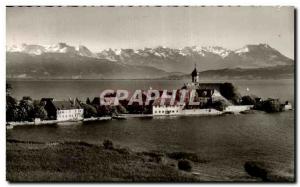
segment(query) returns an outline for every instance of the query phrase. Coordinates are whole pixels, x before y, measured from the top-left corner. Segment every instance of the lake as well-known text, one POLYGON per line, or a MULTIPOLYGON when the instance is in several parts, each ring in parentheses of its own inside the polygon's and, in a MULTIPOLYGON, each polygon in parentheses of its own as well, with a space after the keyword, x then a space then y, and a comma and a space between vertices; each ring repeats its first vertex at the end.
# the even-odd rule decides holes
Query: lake
MULTIPOLYGON (((46 126, 19 127, 7 131, 7 137, 21 140, 44 141, 76 141, 80 140, 92 143, 102 143, 104 139, 111 139, 115 144, 138 151, 150 150, 173 151, 184 151, 195 152, 208 163, 196 167, 198 172, 209 177, 213 180, 246 180, 247 176, 243 168, 244 162, 249 160, 270 161, 281 164, 294 172, 294 110, 275 114, 269 114, 262 112, 244 115, 207 116, 179 117, 163 117, 153 118, 103 121, 99 122, 77 123, 64 125, 46 126)), ((110 80, 92 81, 82 80, 80 81, 9 81, 13 88, 12 95, 17 98, 27 95, 35 99, 46 97, 53 97, 57 99, 65 99, 76 97, 83 100, 99 95, 103 89, 125 89, 129 90, 140 89, 146 90, 150 87, 157 89, 173 89, 180 88, 185 81, 167 80, 110 80)), ((249 94, 254 94, 263 98, 279 98, 283 101, 288 100, 294 103, 294 80, 238 80, 240 81, 231 81, 238 89, 242 95, 249 94)))

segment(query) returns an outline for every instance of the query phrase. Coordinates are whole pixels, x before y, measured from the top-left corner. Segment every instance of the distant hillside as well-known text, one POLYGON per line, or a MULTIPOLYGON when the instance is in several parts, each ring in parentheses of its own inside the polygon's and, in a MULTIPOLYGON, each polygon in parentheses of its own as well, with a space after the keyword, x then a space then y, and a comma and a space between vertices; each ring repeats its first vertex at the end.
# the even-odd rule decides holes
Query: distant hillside
MULTIPOLYGON (((263 68, 247 69, 236 68, 234 69, 225 69, 215 70, 201 71, 199 75, 200 79, 217 79, 215 80, 224 79, 290 79, 294 78, 294 66, 292 65, 284 65, 280 66, 279 64, 279 66, 263 68)), ((173 75, 165 77, 163 78, 166 79, 174 79, 178 80, 185 79, 191 79, 191 75, 190 74, 186 74, 184 75, 173 75)))
POLYGON ((16 79, 133 79, 152 78, 156 78, 168 75, 165 71, 157 69, 153 67, 149 67, 129 65, 125 65, 114 63, 104 59, 99 59, 82 56, 76 54, 54 53, 48 53, 42 54, 38 56, 33 56, 28 54, 20 53, 7 53, 6 74, 7 78, 16 79))

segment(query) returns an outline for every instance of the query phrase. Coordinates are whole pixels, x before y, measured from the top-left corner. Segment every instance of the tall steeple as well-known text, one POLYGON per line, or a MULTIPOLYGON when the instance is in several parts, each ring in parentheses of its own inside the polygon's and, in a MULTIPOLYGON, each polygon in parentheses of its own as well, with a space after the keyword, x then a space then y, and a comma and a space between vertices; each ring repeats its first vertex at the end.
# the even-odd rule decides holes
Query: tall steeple
POLYGON ((196 67, 196 63, 195 62, 195 67, 192 73, 191 74, 192 78, 192 82, 195 83, 197 83, 199 80, 199 74, 196 67))

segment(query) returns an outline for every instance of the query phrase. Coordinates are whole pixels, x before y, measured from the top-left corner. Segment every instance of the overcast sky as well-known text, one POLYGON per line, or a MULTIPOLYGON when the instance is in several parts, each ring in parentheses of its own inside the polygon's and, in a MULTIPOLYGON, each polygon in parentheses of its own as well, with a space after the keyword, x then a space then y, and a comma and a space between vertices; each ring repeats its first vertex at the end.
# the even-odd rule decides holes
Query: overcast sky
POLYGON ((10 7, 6 9, 7 11, 7 45, 27 43, 28 44, 41 44, 46 45, 61 42, 65 42, 71 45, 85 45, 93 51, 97 51, 107 48, 133 48, 154 47, 159 45, 176 48, 197 45, 201 46, 216 45, 231 49, 237 49, 242 47, 247 44, 267 43, 289 57, 294 57, 294 9, 290 7, 181 7, 47 7, 10 7))

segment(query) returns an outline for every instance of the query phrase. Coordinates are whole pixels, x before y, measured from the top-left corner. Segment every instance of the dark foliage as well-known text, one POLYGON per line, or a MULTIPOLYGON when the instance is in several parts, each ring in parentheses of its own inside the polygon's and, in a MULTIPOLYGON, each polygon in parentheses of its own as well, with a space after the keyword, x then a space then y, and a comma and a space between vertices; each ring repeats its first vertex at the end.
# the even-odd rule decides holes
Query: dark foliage
POLYGON ((248 95, 247 96, 243 96, 242 99, 242 100, 241 104, 244 105, 255 105, 256 103, 256 102, 255 98, 248 95))
POLYGON ((255 161, 249 161, 244 164, 244 168, 247 173, 251 176, 259 178, 266 182, 292 182, 294 181, 293 177, 289 176, 284 176, 281 174, 276 173, 276 169, 277 171, 279 166, 274 163, 270 163, 255 161))
POLYGON ((237 91, 235 87, 234 87, 232 83, 223 83, 220 87, 220 92, 222 96, 231 101, 235 104, 239 104, 240 100, 240 95, 237 91))
POLYGON ((283 108, 280 102, 278 101, 280 100, 274 99, 269 99, 265 101, 264 100, 262 107, 263 105, 263 110, 269 113, 280 112, 281 112, 283 108))
POLYGON ((212 107, 216 109, 217 110, 221 111, 226 110, 224 109, 228 106, 227 105, 224 101, 220 100, 218 101, 216 101, 212 103, 212 107))
POLYGON ((103 145, 105 149, 114 149, 113 144, 114 143, 110 140, 104 140, 103 145))
POLYGON ((202 163, 207 162, 207 161, 200 158, 196 153, 182 152, 171 152, 173 153, 169 153, 166 155, 170 158, 177 160, 185 159, 190 160, 194 162, 202 163))
POLYGON ((34 101, 34 107, 33 112, 34 118, 40 118, 42 120, 46 119, 48 115, 47 112, 44 107, 44 103, 42 102, 34 101))
POLYGON ((90 99, 88 98, 87 97, 86 104, 90 105, 91 103, 90 99))
POLYGON ((84 118, 86 118, 97 117, 97 109, 93 106, 89 104, 81 104, 82 108, 83 106, 84 112, 84 118))
POLYGON ((265 181, 267 178, 267 169, 266 171, 264 163, 258 162, 254 162, 248 161, 250 162, 246 162, 244 166, 246 172, 250 175, 256 177, 258 177, 265 181))
POLYGON ((191 171, 192 167, 192 165, 191 161, 187 160, 179 160, 178 163, 178 169, 186 171, 191 171))

